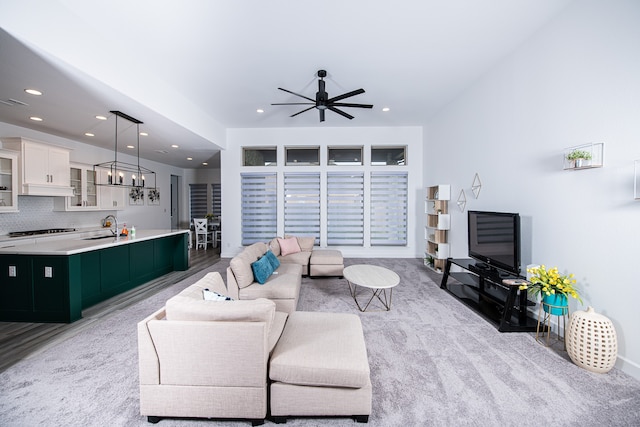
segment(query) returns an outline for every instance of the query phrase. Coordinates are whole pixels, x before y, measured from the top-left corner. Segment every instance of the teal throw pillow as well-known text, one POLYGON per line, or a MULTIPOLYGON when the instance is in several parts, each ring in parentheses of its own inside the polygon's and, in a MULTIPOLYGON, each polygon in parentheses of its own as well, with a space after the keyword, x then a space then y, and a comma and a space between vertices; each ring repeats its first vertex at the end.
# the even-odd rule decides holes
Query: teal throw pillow
POLYGON ((255 280, 260 284, 264 284, 273 272, 274 270, 267 257, 264 256, 259 259, 251 264, 252 269, 255 280))
POLYGON ((264 256, 263 257, 268 259, 274 271, 280 266, 280 262, 272 251, 268 250, 264 256))

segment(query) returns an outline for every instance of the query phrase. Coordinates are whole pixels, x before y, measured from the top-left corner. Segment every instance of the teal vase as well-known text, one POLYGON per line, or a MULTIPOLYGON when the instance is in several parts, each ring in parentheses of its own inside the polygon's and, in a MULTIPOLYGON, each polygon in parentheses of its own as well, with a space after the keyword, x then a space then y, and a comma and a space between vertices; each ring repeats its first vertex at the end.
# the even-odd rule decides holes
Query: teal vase
POLYGON ((568 302, 566 294, 552 294, 550 295, 544 295, 542 300, 543 306, 544 311, 552 315, 560 316, 568 313, 568 302))

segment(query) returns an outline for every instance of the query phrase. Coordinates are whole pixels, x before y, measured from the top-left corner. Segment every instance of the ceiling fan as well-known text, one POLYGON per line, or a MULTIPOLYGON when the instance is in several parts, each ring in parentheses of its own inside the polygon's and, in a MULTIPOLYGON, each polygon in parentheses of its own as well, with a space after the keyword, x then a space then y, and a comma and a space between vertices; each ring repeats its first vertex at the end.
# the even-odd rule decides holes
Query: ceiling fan
POLYGON ((364 89, 359 89, 330 98, 325 89, 325 81, 323 80, 327 75, 327 70, 320 70, 316 73, 319 78, 318 85, 318 92, 316 92, 316 100, 282 88, 278 89, 305 99, 311 102, 285 103, 274 103, 270 105, 311 105, 311 106, 290 116, 294 117, 302 113, 315 108, 319 111, 320 122, 325 121, 325 112, 327 109, 343 116, 350 120, 355 117, 335 107, 346 107, 367 108, 371 109, 373 105, 369 104, 345 103, 340 101, 347 98, 364 93, 364 89))

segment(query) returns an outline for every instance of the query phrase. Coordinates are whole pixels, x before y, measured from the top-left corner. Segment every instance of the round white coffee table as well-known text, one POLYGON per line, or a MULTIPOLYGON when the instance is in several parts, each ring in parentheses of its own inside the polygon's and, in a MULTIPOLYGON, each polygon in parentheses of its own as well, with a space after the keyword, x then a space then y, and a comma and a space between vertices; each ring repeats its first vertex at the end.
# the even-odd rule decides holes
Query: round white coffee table
POLYGON ((348 282, 350 292, 360 311, 365 312, 375 297, 382 303, 387 312, 391 309, 391 304, 393 287, 398 286, 400 279, 398 274, 386 268, 373 265, 358 264, 345 267, 343 271, 343 276, 348 282), (357 286, 370 289, 373 293, 363 308, 357 298, 357 286), (389 289, 389 295, 387 295, 387 289, 389 289))

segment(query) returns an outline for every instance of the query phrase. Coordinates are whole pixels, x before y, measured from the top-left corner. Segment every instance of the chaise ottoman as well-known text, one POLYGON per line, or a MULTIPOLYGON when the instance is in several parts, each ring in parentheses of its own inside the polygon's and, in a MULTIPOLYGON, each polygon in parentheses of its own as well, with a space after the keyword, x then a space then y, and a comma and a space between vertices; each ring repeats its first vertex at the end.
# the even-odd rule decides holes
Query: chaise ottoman
POLYGON ((338 250, 317 249, 312 252, 309 263, 309 277, 320 276, 338 276, 342 277, 344 267, 343 254, 338 250))
POLYGON ((269 365, 270 387, 270 409, 272 420, 277 423, 285 423, 288 416, 345 416, 354 417, 357 422, 368 422, 372 404, 372 389, 368 359, 360 318, 353 314, 342 313, 302 312, 297 311, 290 314, 284 330, 272 354, 269 365))

